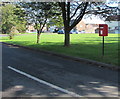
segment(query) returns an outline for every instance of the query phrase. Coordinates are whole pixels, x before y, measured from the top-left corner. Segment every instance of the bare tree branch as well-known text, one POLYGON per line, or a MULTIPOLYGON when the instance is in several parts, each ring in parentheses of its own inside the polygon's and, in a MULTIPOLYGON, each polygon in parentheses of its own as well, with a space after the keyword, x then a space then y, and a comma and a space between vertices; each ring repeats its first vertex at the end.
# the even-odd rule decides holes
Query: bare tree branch
POLYGON ((84 15, 88 5, 88 2, 84 3, 83 7, 84 6, 82 10, 82 11, 74 21, 70 27, 70 29, 71 29, 77 25, 82 19, 84 15))

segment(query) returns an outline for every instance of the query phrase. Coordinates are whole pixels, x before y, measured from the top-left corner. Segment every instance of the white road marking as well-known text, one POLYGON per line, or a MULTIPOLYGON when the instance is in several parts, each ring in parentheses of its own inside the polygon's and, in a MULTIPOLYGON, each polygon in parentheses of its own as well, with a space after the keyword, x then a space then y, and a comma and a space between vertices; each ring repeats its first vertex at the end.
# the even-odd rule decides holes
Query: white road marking
POLYGON ((25 76, 34 80, 38 82, 46 85, 58 90, 62 92, 70 95, 70 96, 77 97, 83 97, 73 92, 67 90, 60 87, 47 82, 43 80, 39 79, 38 78, 24 72, 14 68, 10 66, 8 66, 8 68, 16 72, 25 76))

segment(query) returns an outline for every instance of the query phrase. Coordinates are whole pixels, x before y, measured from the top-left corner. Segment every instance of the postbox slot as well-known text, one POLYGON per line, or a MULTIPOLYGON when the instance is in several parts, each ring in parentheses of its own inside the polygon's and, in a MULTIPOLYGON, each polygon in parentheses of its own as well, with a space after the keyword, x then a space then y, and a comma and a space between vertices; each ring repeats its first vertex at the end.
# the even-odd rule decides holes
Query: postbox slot
POLYGON ((100 27, 100 29, 103 29, 105 27, 100 27))
POLYGON ((102 29, 100 32, 101 36, 103 33, 102 29))

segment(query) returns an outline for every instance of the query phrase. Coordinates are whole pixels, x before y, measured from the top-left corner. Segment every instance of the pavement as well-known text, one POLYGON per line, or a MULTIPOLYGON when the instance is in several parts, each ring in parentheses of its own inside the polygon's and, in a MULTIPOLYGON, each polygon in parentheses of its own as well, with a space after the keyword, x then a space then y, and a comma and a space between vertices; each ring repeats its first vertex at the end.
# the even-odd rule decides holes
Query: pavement
POLYGON ((4 34, 0 34, 0 37, 4 37, 9 35, 4 34))
POLYGON ((119 71, 109 70, 111 69, 92 66, 92 64, 88 64, 79 62, 72 60, 67 59, 49 54, 47 54, 30 50, 15 46, 3 44, 2 49, 2 93, 3 97, 26 97, 24 96, 31 97, 82 97, 115 97, 117 98, 119 94, 119 87, 120 83, 118 80, 118 75, 119 71), (8 68, 11 67, 12 69, 8 68))

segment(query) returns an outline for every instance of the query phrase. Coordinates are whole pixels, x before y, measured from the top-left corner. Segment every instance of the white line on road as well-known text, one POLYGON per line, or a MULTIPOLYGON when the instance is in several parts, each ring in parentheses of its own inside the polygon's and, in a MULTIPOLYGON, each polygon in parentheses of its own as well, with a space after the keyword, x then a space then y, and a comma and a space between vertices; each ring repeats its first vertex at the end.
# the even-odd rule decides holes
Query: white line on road
POLYGON ((37 78, 31 75, 19 70, 14 68, 10 66, 8 66, 8 68, 16 72, 25 76, 34 80, 38 82, 46 85, 58 90, 65 93, 71 95, 69 96, 78 97, 83 97, 75 93, 62 88, 47 82, 37 78))

